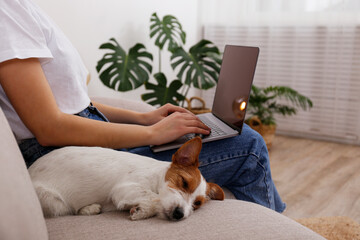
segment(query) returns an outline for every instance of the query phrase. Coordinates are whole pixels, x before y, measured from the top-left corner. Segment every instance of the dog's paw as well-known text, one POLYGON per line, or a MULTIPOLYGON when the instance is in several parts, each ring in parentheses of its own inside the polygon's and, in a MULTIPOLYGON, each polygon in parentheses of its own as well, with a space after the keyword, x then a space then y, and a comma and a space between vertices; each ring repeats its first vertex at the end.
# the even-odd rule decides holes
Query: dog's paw
POLYGON ((79 209, 77 214, 80 215, 95 215, 101 213, 101 208, 102 208, 100 204, 95 204, 97 203, 93 204, 92 204, 84 207, 80 209, 79 209))
POLYGON ((138 206, 135 206, 130 209, 130 219, 134 221, 148 218, 153 216, 156 215, 154 212, 150 211, 146 211, 146 209, 142 207, 138 206))
POLYGON ((135 206, 130 209, 130 219, 134 221, 137 220, 139 220, 147 218, 145 211, 140 207, 139 206, 135 206))

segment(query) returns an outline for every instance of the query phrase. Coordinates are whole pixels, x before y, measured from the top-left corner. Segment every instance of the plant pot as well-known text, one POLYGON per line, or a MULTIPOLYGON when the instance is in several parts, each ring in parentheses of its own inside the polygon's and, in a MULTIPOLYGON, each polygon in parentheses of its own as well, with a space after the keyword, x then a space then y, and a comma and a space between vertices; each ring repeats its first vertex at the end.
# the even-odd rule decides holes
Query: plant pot
POLYGON ((204 113, 211 112, 211 110, 205 106, 205 102, 202 98, 198 97, 192 97, 189 99, 185 99, 187 103, 187 105, 186 109, 187 109, 193 113, 195 114, 199 114, 204 113), (201 102, 201 107, 195 107, 197 108, 192 107, 192 104, 193 100, 197 100, 201 102))
POLYGON ((264 125, 261 121, 257 116, 253 116, 253 117, 249 119, 248 123, 250 127, 256 131, 263 137, 268 149, 268 151, 270 151, 275 135, 276 129, 276 125, 264 125))

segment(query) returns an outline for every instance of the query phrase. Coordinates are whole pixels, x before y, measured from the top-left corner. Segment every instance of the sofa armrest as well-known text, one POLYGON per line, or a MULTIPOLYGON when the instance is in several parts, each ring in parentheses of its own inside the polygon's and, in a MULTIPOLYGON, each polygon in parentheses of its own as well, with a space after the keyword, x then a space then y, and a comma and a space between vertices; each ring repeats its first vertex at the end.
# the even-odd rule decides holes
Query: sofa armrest
POLYGON ((23 158, 9 125, 0 107, 0 109, 0 189, 1 194, 0 201, 0 238, 5 240, 10 239, 31 239, 35 240, 48 239, 46 226, 40 204, 34 189, 23 158))

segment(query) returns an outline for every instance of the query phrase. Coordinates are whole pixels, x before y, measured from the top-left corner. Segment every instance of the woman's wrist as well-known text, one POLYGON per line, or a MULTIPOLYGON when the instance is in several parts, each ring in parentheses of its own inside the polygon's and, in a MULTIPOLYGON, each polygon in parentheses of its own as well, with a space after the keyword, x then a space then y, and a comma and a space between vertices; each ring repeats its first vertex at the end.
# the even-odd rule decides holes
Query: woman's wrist
POLYGON ((152 125, 149 119, 149 113, 147 112, 144 113, 140 112, 136 115, 138 115, 137 117, 137 121, 139 125, 147 126, 152 125))
POLYGON ((158 112, 153 111, 151 112, 139 113, 139 117, 137 117, 141 120, 139 120, 140 124, 146 126, 150 126, 154 124, 155 124, 160 121, 163 117, 160 116, 158 112))

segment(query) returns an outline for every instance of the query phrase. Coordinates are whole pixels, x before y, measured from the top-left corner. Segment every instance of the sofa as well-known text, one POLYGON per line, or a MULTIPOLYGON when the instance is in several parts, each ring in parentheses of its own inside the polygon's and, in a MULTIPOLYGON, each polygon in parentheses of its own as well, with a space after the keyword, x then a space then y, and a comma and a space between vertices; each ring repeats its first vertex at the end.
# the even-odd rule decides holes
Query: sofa
MULTIPOLYGON (((177 222, 165 220, 156 217, 145 220, 135 221, 129 220, 129 213, 119 211, 103 213, 93 216, 66 216, 54 218, 44 218, 39 201, 33 187, 21 153, 7 121, 0 108, 0 195, 0 240, 9 240, 76 239, 196 239, 270 239, 278 240, 301 239, 311 240, 324 239, 319 235, 289 218, 276 212, 256 204, 233 199, 230 192, 226 191, 226 199, 222 201, 211 201, 195 212, 187 219, 177 222)), ((144 103, 117 99, 96 98, 97 101, 140 111, 148 111, 154 108, 144 103)))

